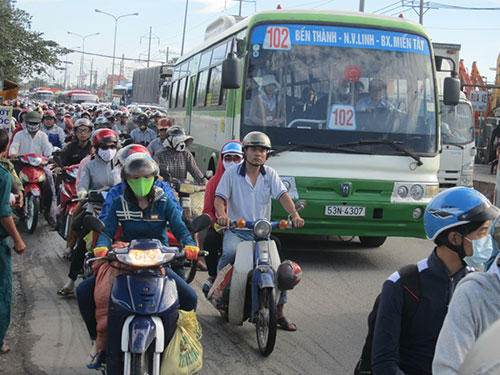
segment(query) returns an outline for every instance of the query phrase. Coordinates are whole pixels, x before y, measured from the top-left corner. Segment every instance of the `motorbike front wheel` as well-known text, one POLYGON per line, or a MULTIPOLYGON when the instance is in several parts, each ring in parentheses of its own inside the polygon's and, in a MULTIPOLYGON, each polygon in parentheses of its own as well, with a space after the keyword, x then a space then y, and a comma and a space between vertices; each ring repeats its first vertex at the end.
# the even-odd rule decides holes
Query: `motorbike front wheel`
POLYGON ((38 218, 40 210, 40 198, 37 196, 29 195, 26 200, 25 205, 26 203, 26 225, 28 233, 33 234, 36 229, 38 221, 38 218))
POLYGON ((148 352, 144 353, 131 353, 131 370, 130 375, 152 375, 153 373, 152 365, 153 363, 152 353, 148 352))
POLYGON ((256 331, 259 350, 263 356, 269 356, 273 350, 275 345, 277 330, 277 314, 274 288, 258 289, 259 308, 256 320, 256 331))

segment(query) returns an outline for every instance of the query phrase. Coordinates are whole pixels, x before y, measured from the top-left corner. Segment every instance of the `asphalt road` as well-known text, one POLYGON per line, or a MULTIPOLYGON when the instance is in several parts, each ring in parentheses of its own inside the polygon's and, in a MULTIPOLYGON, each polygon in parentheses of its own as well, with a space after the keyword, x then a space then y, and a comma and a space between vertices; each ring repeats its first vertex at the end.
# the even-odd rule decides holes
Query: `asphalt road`
MULTIPOLYGON (((254 326, 248 322, 240 327, 231 327, 204 298, 200 291, 207 273, 199 272, 193 284, 200 297, 197 315, 203 329, 204 366, 201 374, 217 375, 232 374, 351 374, 360 353, 367 329, 366 318, 385 278, 405 264, 414 263, 428 255, 433 247, 431 241, 403 238, 390 238, 379 248, 370 249, 362 248, 357 240, 342 242, 333 239, 309 241, 294 237, 283 242, 282 259, 291 259, 299 263, 303 270, 303 280, 290 294, 286 309, 287 317, 298 325, 298 332, 279 331, 274 352, 267 358, 262 357, 258 351, 254 326)), ((56 233, 47 231, 44 223, 33 235, 23 234, 28 249, 24 256, 14 255, 14 302, 11 328, 6 340, 12 347, 12 351, 0 357, 0 374, 26 374, 77 375, 98 373, 85 368, 85 360, 91 344, 78 311, 75 298, 60 298, 55 291, 64 284, 69 264, 60 257, 65 246, 56 233)))

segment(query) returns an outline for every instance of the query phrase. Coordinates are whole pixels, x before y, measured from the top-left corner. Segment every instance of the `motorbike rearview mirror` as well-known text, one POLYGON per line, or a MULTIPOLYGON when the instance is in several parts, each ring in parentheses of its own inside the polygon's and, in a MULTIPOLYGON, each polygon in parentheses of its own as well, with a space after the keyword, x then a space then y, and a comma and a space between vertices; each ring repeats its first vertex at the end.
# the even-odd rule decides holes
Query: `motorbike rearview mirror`
POLYGON ((192 231, 195 233, 197 233, 206 228, 210 225, 211 221, 209 215, 204 214, 197 217, 192 221, 190 226, 192 231))
POLYGON ((299 200, 295 203, 295 207, 296 211, 300 211, 304 210, 307 206, 307 204, 306 200, 302 199, 300 200, 299 200))
POLYGON ((99 219, 98 218, 91 215, 88 215, 83 218, 82 224, 83 228, 90 231, 99 232, 104 232, 105 228, 105 226, 103 222, 99 219))

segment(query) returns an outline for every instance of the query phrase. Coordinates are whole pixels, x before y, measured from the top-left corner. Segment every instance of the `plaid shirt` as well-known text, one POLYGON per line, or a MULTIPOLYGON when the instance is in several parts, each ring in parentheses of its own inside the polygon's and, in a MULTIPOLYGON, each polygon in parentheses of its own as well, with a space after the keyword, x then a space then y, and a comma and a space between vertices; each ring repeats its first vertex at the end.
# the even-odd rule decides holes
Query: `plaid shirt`
POLYGON ((154 159, 159 165, 161 170, 167 170, 170 176, 180 180, 185 180, 188 172, 190 173, 198 184, 206 184, 207 180, 198 167, 193 156, 189 150, 178 152, 171 148, 165 148, 165 149, 155 154, 154 159))

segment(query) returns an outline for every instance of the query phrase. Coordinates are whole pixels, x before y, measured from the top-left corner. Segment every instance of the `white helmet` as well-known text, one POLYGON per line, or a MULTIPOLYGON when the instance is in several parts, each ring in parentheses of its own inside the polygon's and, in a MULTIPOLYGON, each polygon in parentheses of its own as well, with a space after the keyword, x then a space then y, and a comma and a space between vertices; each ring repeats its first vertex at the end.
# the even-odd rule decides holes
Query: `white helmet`
POLYGON ((183 151, 194 141, 193 137, 186 135, 185 130, 178 125, 174 125, 168 129, 165 141, 163 142, 163 146, 167 148, 171 148, 177 151, 183 151))

